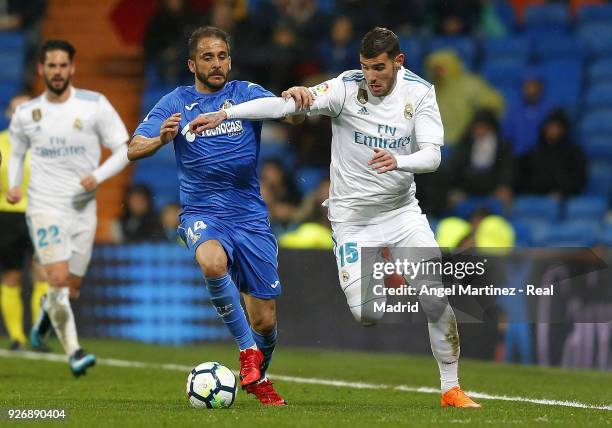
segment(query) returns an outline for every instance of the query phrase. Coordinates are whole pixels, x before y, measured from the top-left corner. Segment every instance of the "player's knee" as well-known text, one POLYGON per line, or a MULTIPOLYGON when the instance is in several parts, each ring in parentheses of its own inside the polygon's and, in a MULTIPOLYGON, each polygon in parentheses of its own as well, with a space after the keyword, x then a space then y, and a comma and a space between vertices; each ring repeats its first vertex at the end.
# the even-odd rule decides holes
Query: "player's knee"
POLYGON ((254 330, 258 333, 264 335, 269 334, 273 332, 276 326, 276 321, 274 317, 267 316, 269 317, 254 317, 251 321, 251 325, 254 330))
POLYGON ((62 269, 54 269, 49 273, 48 277, 50 286, 56 288, 62 288, 70 286, 69 281, 69 271, 62 269))
POLYGON ((218 278, 224 276, 227 272, 227 260, 224 254, 212 254, 211 256, 206 258, 200 262, 200 266, 204 276, 207 278, 218 278))

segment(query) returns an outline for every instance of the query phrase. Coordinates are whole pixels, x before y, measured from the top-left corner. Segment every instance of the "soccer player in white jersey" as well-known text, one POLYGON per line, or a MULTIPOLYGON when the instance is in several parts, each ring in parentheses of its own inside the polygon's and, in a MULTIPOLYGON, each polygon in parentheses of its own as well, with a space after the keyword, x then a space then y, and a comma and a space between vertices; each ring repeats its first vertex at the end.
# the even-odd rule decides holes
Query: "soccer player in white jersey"
MULTIPOLYGON (((404 56, 400 50, 398 37, 388 29, 376 27, 363 37, 360 52, 361 70, 348 71, 335 78, 310 88, 294 87, 283 93, 284 98, 268 98, 251 101, 211 114, 198 116, 191 124, 191 130, 198 133, 217 126, 224 120, 234 118, 261 120, 296 114, 303 106, 311 113, 332 116, 332 158, 330 168, 331 183, 328 212, 337 245, 335 249, 340 281, 350 309, 356 319, 367 326, 379 321, 383 314, 372 310, 372 302, 362 295, 361 249, 365 247, 382 247, 397 248, 396 259, 400 254, 400 248, 421 249, 434 258, 439 257, 438 245, 415 196, 414 174, 435 171, 440 164, 444 133, 434 89, 431 84, 403 67, 404 56)), ((420 300, 427 316, 431 347, 439 366, 443 407, 480 407, 461 390, 458 381, 459 340, 454 312, 445 298, 420 296, 420 300)))
POLYGON ((38 258, 45 268, 50 287, 43 305, 43 315, 33 328, 30 338, 34 347, 41 342, 46 324, 51 323, 69 359, 70 369, 75 376, 84 375, 87 369, 95 364, 95 356, 84 352, 80 347, 70 300, 78 298, 78 291, 90 260, 96 228, 96 190, 100 183, 122 170, 128 164, 127 151, 128 133, 119 115, 102 94, 72 87, 71 80, 75 73, 74 48, 69 42, 62 40, 49 40, 41 47, 38 70, 46 86, 46 92, 33 100, 20 106, 11 119, 9 133, 12 150, 8 163, 10 189, 7 195, 8 203, 18 203, 22 196, 20 187, 26 151, 30 150, 30 178, 26 216, 31 236, 38 258), (100 166, 101 144, 112 150, 112 155, 100 166))

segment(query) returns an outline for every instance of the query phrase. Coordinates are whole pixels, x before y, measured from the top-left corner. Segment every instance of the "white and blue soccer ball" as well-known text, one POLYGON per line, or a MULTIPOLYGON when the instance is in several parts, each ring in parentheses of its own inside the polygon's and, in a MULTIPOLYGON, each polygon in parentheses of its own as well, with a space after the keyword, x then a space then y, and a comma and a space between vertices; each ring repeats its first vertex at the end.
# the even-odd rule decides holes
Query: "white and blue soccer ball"
POLYGON ((205 362, 195 367, 190 373, 187 380, 186 389, 186 394, 192 406, 199 408, 229 408, 233 403, 237 393, 237 381, 235 376, 230 369, 216 362, 205 362))

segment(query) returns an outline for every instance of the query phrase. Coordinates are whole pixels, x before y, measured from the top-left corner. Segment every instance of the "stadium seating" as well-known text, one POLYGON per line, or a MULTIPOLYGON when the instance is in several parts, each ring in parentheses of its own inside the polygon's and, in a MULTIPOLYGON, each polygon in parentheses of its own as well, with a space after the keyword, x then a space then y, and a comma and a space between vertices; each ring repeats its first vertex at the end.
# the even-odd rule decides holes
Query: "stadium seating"
POLYGON ((612 38, 612 28, 609 24, 596 22, 598 23, 589 23, 579 26, 577 33, 579 39, 585 48, 588 55, 592 58, 595 58, 612 55, 612 44, 609 42, 612 38))
POLYGON ((323 178, 328 175, 329 172, 327 168, 306 167, 298 170, 296 174, 296 179, 298 187, 302 195, 305 195, 315 190, 323 178))
POLYGON ((431 52, 446 49, 450 49, 454 50, 463 62, 466 68, 471 69, 475 69, 477 51, 476 50, 476 43, 472 38, 463 36, 461 37, 452 37, 436 37, 432 39, 429 47, 431 52))
POLYGON ((513 218, 517 220, 528 221, 536 220, 541 221, 555 222, 560 219, 561 209, 560 204, 557 200, 544 196, 528 195, 526 196, 520 196, 516 197, 513 203, 513 210, 512 212, 513 218))
POLYGON ((605 197, 591 196, 577 196, 568 200, 566 204, 566 220, 590 220, 600 222, 605 215, 607 208, 607 201, 605 197))
POLYGON ((491 214, 498 215, 503 215, 503 206, 500 200, 494 197, 469 197, 460 202, 455 209, 454 215, 464 219, 469 219, 475 210, 482 208, 487 209, 491 214))
POLYGON ((598 236, 601 230, 600 224, 596 222, 582 221, 567 221, 549 229, 545 237, 545 245, 552 247, 589 247, 594 245, 599 238, 598 236))
POLYGON ((582 139, 587 139, 592 136, 604 133, 612 134, 612 122, 609 117, 612 117, 612 108, 610 109, 601 109, 586 113, 582 118, 580 122, 580 135, 582 139))
POLYGON ((578 21, 579 25, 583 25, 589 23, 606 23, 612 26, 612 5, 608 4, 607 5, 590 5, 581 7, 578 12, 578 21))
POLYGON ((507 59, 511 60, 520 61, 527 63, 530 57, 531 50, 529 40, 524 37, 508 37, 504 38, 489 38, 484 40, 483 45, 483 52, 485 61, 498 60, 503 60, 507 59))
POLYGON ((553 59, 574 59, 582 57, 582 45, 576 38, 571 35, 550 34, 546 33, 533 38, 534 57, 540 61, 545 61, 553 59))
POLYGON ((611 82, 602 84, 591 84, 586 92, 584 100, 583 106, 585 110, 593 110, 597 109, 604 108, 612 109, 612 80, 611 82))
POLYGON ((561 4, 547 4, 545 5, 537 5, 528 7, 526 11, 524 25, 526 33, 530 35, 537 35, 555 33, 563 33, 569 30, 570 18, 568 6, 561 4))
POLYGON ((588 80, 591 84, 602 82, 607 83, 612 83, 612 56, 609 56, 594 60, 588 68, 587 74, 588 80))

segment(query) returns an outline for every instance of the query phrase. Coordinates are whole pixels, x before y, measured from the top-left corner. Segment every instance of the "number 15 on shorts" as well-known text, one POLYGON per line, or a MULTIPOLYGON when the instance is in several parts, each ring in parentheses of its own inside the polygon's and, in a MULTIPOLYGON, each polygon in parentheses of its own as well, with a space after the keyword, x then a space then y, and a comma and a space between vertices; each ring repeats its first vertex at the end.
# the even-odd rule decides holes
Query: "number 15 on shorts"
POLYGON ((338 256, 340 260, 340 267, 344 267, 347 264, 351 264, 357 262, 359 259, 359 254, 357 246, 357 243, 353 242, 349 242, 342 245, 338 248, 338 256))

